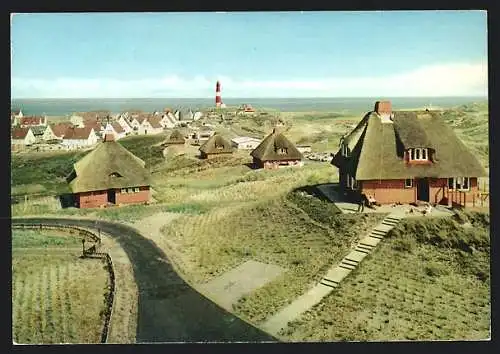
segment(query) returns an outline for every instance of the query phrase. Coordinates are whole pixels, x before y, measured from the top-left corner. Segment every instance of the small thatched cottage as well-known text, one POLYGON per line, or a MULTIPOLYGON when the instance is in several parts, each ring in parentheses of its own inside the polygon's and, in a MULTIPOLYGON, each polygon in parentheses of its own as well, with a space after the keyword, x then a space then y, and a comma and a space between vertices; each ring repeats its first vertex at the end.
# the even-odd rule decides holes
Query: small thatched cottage
POLYGON ((477 177, 487 176, 484 169, 476 158, 459 139, 438 112, 392 112, 391 102, 376 102, 374 111, 368 113, 352 131, 341 140, 340 148, 331 163, 339 168, 339 183, 344 189, 355 195, 363 194, 373 196, 380 204, 395 203, 408 203, 423 201, 448 205, 453 203, 464 205, 472 201, 474 195, 477 191, 477 177))
POLYGON ((295 166, 302 166, 302 161, 303 157, 295 145, 288 140, 279 130, 275 128, 272 133, 265 138, 250 154, 253 158, 253 163, 255 167, 259 168, 274 169, 282 167, 295 166))
POLYGON ((76 206, 82 208, 90 208, 116 204, 144 203, 150 201, 150 186, 149 173, 145 168, 145 162, 130 152, 114 140, 113 134, 107 134, 103 142, 74 165, 74 169, 69 178, 69 183, 75 198, 76 206))
POLYGON ((182 133, 178 130, 174 130, 164 144, 165 145, 169 146, 170 145, 184 145, 186 140, 182 133))
POLYGON ((208 159, 219 156, 229 155, 233 153, 233 149, 231 143, 219 134, 215 134, 207 140, 199 149, 200 153, 200 157, 203 159, 208 159))

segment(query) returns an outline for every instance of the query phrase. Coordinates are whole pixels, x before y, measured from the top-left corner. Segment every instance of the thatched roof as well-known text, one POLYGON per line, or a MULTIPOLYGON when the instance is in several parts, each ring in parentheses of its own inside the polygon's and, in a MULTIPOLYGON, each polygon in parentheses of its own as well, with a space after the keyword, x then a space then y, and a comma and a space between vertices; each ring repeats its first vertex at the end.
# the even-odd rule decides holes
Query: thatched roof
MULTIPOLYGON (((443 118, 436 112, 421 114, 413 112, 395 112, 392 123, 382 123, 380 118, 375 112, 370 112, 363 119, 357 127, 345 139, 351 150, 350 156, 346 161, 347 172, 358 180, 378 180, 423 177, 445 178, 458 176, 479 177, 487 175, 484 169, 476 158, 459 139, 451 128, 445 123, 443 118), (434 152, 432 165, 409 165, 404 160, 404 150, 416 147, 432 148, 434 152)), ((332 161, 337 167, 342 164, 343 159, 340 148, 332 161)))
POLYGON ((250 154, 253 157, 263 161, 297 160, 301 160, 303 156, 298 150, 295 145, 288 140, 285 136, 276 129, 274 129, 272 133, 265 138, 250 154), (281 149, 285 149, 286 153, 279 153, 281 149))
POLYGON ((233 151, 232 145, 229 141, 219 134, 215 134, 206 141, 198 150, 206 154, 232 153, 233 151))
POLYGON ((170 135, 166 142, 168 144, 183 144, 185 143, 185 139, 182 133, 178 130, 174 130, 170 135))
POLYGON ((113 188, 121 188, 145 186, 150 184, 148 171, 145 168, 145 162, 130 152, 117 142, 113 140, 109 141, 106 138, 105 141, 99 144, 96 148, 74 164, 74 174, 76 177, 69 183, 73 193, 102 190, 113 188))

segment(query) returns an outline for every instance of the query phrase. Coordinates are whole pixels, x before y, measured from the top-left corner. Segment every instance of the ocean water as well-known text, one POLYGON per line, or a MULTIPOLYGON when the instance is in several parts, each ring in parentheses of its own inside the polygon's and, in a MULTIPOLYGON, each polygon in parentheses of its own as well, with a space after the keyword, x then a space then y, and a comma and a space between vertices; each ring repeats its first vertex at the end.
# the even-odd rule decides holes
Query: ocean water
MULTIPOLYGON (((100 99, 11 99, 11 105, 13 109, 22 109, 24 115, 39 115, 60 116, 69 115, 75 112, 81 112, 97 110, 108 110, 114 113, 135 109, 150 112, 168 107, 175 109, 200 109, 214 107, 214 99, 206 98, 151 98, 109 99, 104 98, 100 99)), ((381 99, 368 97, 346 98, 336 97, 332 98, 230 98, 222 99, 227 106, 239 106, 243 104, 250 104, 256 108, 266 108, 286 112, 312 111, 354 113, 366 112, 372 109, 375 101, 381 99)), ((431 105, 435 107, 450 108, 473 102, 487 101, 486 97, 396 97, 391 99, 394 110, 401 109, 419 108, 431 105)))

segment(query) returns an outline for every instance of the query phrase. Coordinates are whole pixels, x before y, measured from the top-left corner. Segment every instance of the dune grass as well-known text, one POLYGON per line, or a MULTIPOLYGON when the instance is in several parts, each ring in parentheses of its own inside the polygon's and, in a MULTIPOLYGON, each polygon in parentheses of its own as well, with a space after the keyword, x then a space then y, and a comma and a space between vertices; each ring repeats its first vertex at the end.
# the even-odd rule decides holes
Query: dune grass
POLYGON ((281 333, 283 339, 289 341, 326 341, 363 340, 374 341, 397 340, 473 340, 490 338, 490 331, 489 226, 489 214, 471 213, 465 218, 472 222, 473 228, 465 228, 453 219, 430 218, 406 221, 397 226, 369 257, 322 302, 307 312, 281 333))
POLYGON ((13 340, 17 343, 33 344, 68 343, 100 343, 102 333, 105 294, 108 290, 109 276, 101 260, 79 259, 81 251, 80 239, 51 232, 38 232, 13 229, 13 239, 12 259, 12 272, 13 340))

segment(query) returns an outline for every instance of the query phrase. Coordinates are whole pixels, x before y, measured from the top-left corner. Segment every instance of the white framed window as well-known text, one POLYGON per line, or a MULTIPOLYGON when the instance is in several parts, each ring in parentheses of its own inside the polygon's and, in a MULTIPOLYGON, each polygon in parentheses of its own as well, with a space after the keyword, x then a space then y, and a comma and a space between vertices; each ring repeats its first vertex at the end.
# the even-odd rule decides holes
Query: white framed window
POLYGON ((351 188, 354 190, 358 188, 358 184, 357 180, 353 177, 351 177, 351 188))
POLYGON ((348 145, 347 145, 343 143, 341 148, 341 152, 342 156, 347 157, 349 156, 349 149, 348 145))
POLYGON ((123 194, 127 193, 127 189, 126 188, 122 188, 121 191, 122 195, 123 194))
POLYGON ((137 193, 139 192, 139 188, 138 187, 134 187, 134 192, 137 193))
POLYGON ((412 188, 413 186, 413 179, 405 179, 405 188, 412 188))
POLYGON ((133 188, 127 188, 127 193, 133 193, 133 188))
POLYGON ((408 150, 409 154, 409 160, 412 161, 428 161, 429 156, 427 148, 412 148, 408 150))
POLYGON ((448 188, 452 190, 467 191, 471 190, 470 189, 470 178, 468 177, 454 177, 448 179, 448 188))

